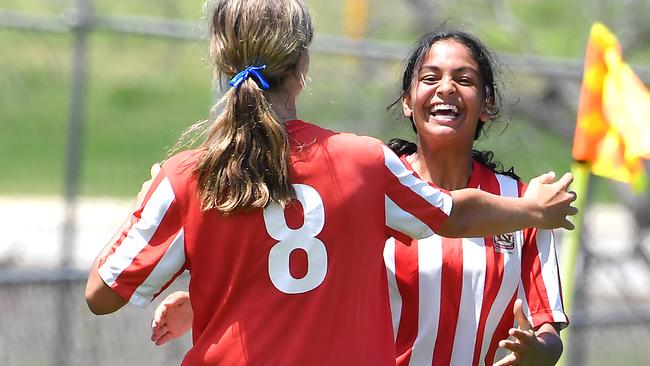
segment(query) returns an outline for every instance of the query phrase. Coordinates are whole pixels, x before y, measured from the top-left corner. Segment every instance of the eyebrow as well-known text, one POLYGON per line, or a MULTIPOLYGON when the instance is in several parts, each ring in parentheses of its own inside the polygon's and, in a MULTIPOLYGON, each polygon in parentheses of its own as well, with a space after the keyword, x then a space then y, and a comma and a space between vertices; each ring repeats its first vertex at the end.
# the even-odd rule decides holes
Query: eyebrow
MULTIPOLYGON (((454 73, 461 73, 465 72, 470 71, 474 73, 479 74, 478 70, 472 67, 466 66, 462 66, 451 71, 454 73)), ((428 71, 428 70, 432 71, 436 71, 440 69, 439 67, 432 65, 424 65, 420 68, 420 72, 423 71, 428 71)))

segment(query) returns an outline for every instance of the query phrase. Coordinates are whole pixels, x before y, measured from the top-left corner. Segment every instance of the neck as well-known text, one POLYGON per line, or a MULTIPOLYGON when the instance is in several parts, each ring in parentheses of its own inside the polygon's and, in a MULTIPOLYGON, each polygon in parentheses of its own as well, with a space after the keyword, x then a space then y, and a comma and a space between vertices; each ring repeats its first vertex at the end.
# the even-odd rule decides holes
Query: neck
POLYGON ((453 146, 439 147, 433 147, 427 146, 422 141, 418 141, 418 146, 416 154, 410 156, 409 161, 417 174, 423 179, 445 189, 451 190, 467 188, 472 171, 471 145, 467 147, 457 147, 453 146))
POLYGON ((267 99, 276 115, 284 122, 297 119, 296 100, 302 89, 301 84, 294 78, 286 78, 282 83, 282 84, 272 90, 267 92, 267 99))
POLYGON ((273 110, 278 117, 284 122, 291 120, 297 119, 296 104, 295 98, 292 98, 290 94, 283 91, 279 91, 275 92, 270 92, 267 94, 267 98, 273 110))

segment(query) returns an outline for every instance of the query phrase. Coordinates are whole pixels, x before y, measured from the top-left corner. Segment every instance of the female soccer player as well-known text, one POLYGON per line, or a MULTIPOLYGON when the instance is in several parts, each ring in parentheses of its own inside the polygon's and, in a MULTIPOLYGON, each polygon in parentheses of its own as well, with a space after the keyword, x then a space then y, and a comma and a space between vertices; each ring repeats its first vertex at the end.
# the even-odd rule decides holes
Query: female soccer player
MULTIPOLYGON (((513 351, 497 365, 554 365, 563 350, 558 331, 569 323, 563 309, 553 235, 552 231, 529 228, 502 235, 453 239, 437 235, 420 240, 398 238, 387 241, 384 253, 389 285, 398 365, 493 365, 498 346, 513 351), (510 329, 516 317, 520 327, 510 329)), ((397 139, 390 140, 389 146, 400 155, 404 164, 421 178, 447 190, 453 190, 470 187, 507 197, 520 197, 527 188, 511 170, 505 172, 499 169, 500 164, 492 162, 493 153, 473 150, 473 144, 487 123, 498 115, 500 103, 493 72, 492 56, 479 40, 464 32, 440 31, 426 34, 416 44, 407 59, 402 81, 401 106, 417 136, 417 144, 397 139)))
POLYGON ((395 361, 388 296, 382 253, 385 240, 394 233, 416 238, 431 236, 434 231, 449 236, 500 234, 528 227, 573 227, 565 217, 577 211, 569 205, 576 196, 565 191, 571 180, 570 174, 549 185, 552 175, 545 175, 532 184, 524 198, 503 198, 473 189, 447 192, 419 180, 390 150, 373 138, 336 133, 297 119, 296 104, 309 63, 307 48, 313 35, 309 12, 301 0, 218 0, 210 16, 210 47, 217 74, 229 77, 231 89, 223 96, 221 113, 209 124, 205 141, 199 149, 180 152, 165 162, 131 219, 130 225, 100 253, 89 275, 85 296, 91 311, 97 314, 113 313, 127 302, 145 306, 184 270, 189 270, 193 317, 193 346, 184 357, 184 365, 244 364, 299 365, 365 364, 392 365, 395 361))

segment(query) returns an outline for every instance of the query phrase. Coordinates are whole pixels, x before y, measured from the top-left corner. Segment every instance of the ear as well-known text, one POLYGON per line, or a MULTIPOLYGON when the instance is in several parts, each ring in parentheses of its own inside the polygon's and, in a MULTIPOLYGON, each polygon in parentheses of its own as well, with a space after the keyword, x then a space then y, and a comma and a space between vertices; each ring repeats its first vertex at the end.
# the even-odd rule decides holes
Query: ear
POLYGON ((490 120, 490 116, 487 110, 488 106, 487 107, 487 102, 483 102, 482 104, 480 116, 479 117, 480 121, 485 122, 489 122, 490 120))
POLYGON ((298 61, 297 68, 300 73, 306 76, 308 74, 310 63, 310 57, 309 50, 307 49, 302 52, 298 61))
POLYGON ((412 118, 413 114, 413 111, 411 105, 411 100, 410 95, 406 94, 408 95, 403 96, 402 100, 402 104, 403 114, 406 118, 412 118))

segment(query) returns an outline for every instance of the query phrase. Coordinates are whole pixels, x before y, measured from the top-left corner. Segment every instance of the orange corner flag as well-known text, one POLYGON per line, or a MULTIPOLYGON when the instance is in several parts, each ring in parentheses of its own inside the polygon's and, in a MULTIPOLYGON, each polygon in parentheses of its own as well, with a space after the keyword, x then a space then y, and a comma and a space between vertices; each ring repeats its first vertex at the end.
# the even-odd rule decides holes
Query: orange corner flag
POLYGON ((592 27, 586 52, 582 85, 573 148, 573 159, 588 163, 593 174, 636 185, 637 189, 646 180, 642 160, 650 158, 650 93, 644 84, 623 60, 620 44, 614 35, 603 24, 595 23, 592 27))

